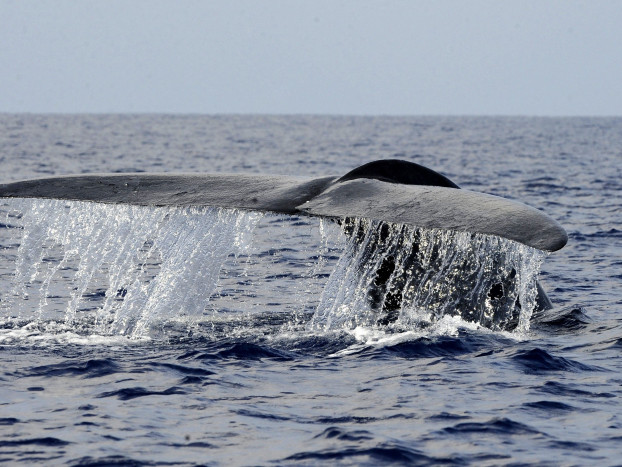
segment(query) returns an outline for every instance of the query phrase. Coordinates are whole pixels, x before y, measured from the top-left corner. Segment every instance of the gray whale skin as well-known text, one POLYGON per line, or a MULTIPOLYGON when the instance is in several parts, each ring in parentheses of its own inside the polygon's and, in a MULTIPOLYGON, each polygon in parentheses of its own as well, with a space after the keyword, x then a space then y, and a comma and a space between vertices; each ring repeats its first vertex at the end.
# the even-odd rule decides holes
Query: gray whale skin
POLYGON ((553 252, 562 248, 568 240, 565 230, 554 220, 542 212, 524 204, 499 197, 462 189, 443 175, 415 163, 399 160, 380 160, 365 164, 340 177, 334 176, 310 179, 282 176, 231 174, 169 174, 147 173, 121 174, 93 174, 49 177, 9 183, 0 185, 0 197, 45 198, 156 206, 208 206, 336 218, 366 218, 421 227, 496 235, 545 251, 553 252))

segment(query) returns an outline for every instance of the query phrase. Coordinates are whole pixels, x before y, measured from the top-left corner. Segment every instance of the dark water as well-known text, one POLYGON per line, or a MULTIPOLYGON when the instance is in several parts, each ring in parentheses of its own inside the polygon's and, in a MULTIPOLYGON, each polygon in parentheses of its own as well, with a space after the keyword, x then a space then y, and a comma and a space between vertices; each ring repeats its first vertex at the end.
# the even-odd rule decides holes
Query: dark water
POLYGON ((622 442, 622 196, 622 118, 454 118, 198 116, 74 116, 0 115, 0 167, 5 181, 55 174, 123 171, 272 173, 310 176, 343 173, 369 160, 394 157, 414 161, 442 172, 463 187, 520 200, 547 212, 569 231, 569 244, 544 260, 539 278, 556 307, 533 317, 528 331, 512 332, 488 329, 455 316, 404 321, 401 327, 367 325, 311 326, 318 306, 335 297, 326 294, 345 247, 337 226, 312 219, 198 211, 125 210, 113 207, 55 205, 51 202, 4 202, 0 219, 3 251, 0 257, 0 462, 28 465, 308 465, 323 464, 506 465, 619 465, 622 442), (156 259, 146 238, 153 238, 159 249, 156 259))

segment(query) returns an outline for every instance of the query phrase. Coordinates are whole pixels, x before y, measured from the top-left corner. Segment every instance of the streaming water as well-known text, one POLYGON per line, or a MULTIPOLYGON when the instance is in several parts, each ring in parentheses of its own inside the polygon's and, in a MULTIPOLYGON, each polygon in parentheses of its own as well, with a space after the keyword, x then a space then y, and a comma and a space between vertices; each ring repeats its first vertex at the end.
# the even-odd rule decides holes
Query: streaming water
POLYGON ((249 245, 249 238, 261 215, 256 213, 219 209, 177 208, 152 208, 126 205, 112 206, 93 203, 53 200, 14 200, 9 203, 7 223, 19 219, 21 225, 11 229, 18 244, 13 288, 2 301, 6 313, 19 320, 60 320, 68 327, 83 332, 125 335, 136 338, 151 336, 169 320, 188 320, 201 315, 209 298, 218 284, 220 270, 228 255, 243 253, 249 245), (85 298, 101 298, 95 307, 92 299, 85 303, 85 298))
POLYGON ((535 305, 537 276, 545 254, 538 250, 501 238, 464 232, 441 231, 360 219, 356 219, 343 225, 350 238, 346 248, 324 288, 318 308, 310 323, 311 327, 321 329, 368 326, 379 323, 379 310, 392 311, 396 323, 402 327, 435 321, 444 316, 458 316, 464 320, 497 330, 518 327, 518 332, 526 332, 535 305), (495 287, 500 291, 497 296, 490 296, 495 287))
MULTIPOLYGON (((222 320, 227 311, 240 307, 239 295, 249 294, 268 296, 262 277, 260 256, 253 247, 252 235, 263 214, 219 208, 166 208, 36 199, 7 200, 5 225, 11 225, 9 245, 18 245, 16 253, 7 248, 4 255, 14 255, 16 265, 9 290, 3 290, 2 305, 4 317, 27 326, 89 334, 127 336, 134 339, 166 337, 173 323, 190 333, 212 319, 222 320), (235 281, 244 288, 222 293, 222 283, 235 281), (217 308, 210 307, 211 299, 220 300, 217 308), (250 274, 252 280, 244 285, 239 282, 250 274)), ((351 329, 379 325, 389 318, 395 328, 412 329, 449 315, 496 330, 517 329, 526 332, 534 305, 535 282, 543 256, 542 252, 502 239, 482 235, 419 229, 411 227, 356 219, 343 222, 341 228, 333 221, 319 221, 319 248, 296 285, 292 321, 308 320, 307 330, 351 329), (316 277, 324 268, 333 268, 325 284, 318 283, 313 294, 305 293, 311 285, 304 283, 305 277, 316 277), (343 249, 338 261, 328 264, 328 251, 343 249), (321 296, 319 303, 309 303, 309 295, 321 296), (490 297, 494 286, 502 291, 499 297, 490 297), (316 311, 307 317, 308 306, 316 311)))

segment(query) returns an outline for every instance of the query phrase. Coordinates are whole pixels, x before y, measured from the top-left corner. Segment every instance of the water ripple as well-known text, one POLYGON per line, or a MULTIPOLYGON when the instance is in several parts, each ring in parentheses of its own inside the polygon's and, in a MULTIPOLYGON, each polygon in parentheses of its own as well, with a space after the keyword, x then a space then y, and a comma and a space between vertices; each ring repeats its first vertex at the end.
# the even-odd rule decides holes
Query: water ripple
POLYGON ((534 373, 538 373, 560 371, 569 371, 573 372, 588 371, 596 371, 598 368, 569 359, 562 357, 557 357, 550 354, 544 350, 539 348, 535 348, 530 350, 518 352, 512 359, 515 362, 527 372, 534 373))
POLYGON ((99 398, 116 397, 120 400, 129 400, 141 397, 156 395, 182 395, 186 393, 183 389, 176 387, 172 387, 162 391, 155 391, 140 387, 133 387, 131 388, 125 388, 117 390, 104 392, 96 396, 99 398))

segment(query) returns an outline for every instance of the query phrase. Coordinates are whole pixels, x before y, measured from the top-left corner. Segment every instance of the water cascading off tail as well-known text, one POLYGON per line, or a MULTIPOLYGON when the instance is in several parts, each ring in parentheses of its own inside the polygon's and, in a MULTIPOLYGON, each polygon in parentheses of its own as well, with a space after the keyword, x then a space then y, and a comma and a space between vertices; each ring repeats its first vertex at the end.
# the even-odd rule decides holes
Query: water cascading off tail
POLYGON ((478 323, 493 330, 516 329, 519 333, 528 330, 530 318, 536 303, 537 289, 536 280, 546 253, 499 237, 461 232, 433 230, 360 219, 346 221, 343 227, 350 239, 324 289, 318 309, 308 325, 316 329, 335 329, 374 325, 386 318, 386 313, 392 313, 395 324, 408 327, 425 324, 447 315, 460 317, 466 321, 478 323))
MULTIPOLYGON (((242 298, 236 287, 260 289, 269 281, 300 310, 315 309, 315 313, 294 312, 296 321, 304 314, 308 329, 321 331, 375 325, 386 302, 399 302, 395 324, 412 328, 450 314, 495 329, 527 329, 536 294, 535 282, 544 253, 498 237, 432 230, 360 220, 348 221, 341 226, 329 220, 310 220, 321 234, 309 241, 309 235, 296 233, 296 223, 287 225, 287 235, 275 235, 270 224, 253 238, 255 228, 265 216, 259 213, 217 208, 160 208, 67 201, 15 199, 7 202, 6 226, 5 230, 4 249, 1 314, 14 320, 54 321, 81 332, 134 337, 158 336, 168 321, 188 317, 188 323, 205 316, 205 309, 220 283, 232 280, 222 266, 234 255, 254 256, 241 268, 232 268, 234 274, 248 273, 252 280, 239 280, 224 299, 237 303, 242 298), (258 254, 257 243, 267 242, 278 248, 288 237, 293 248, 281 248, 289 258, 274 259, 270 247, 258 254), (316 280, 312 287, 286 284, 286 276, 299 282, 316 280), (495 286, 504 292, 501 296, 490 296, 495 286), (7 260, 14 260, 14 271, 7 271, 7 260), (379 270, 387 276, 379 282, 379 270), (337 260, 333 252, 343 250, 337 260)), ((267 297, 284 308, 284 297, 267 297)), ((262 313, 268 307, 251 305, 262 313)), ((247 297, 256 293, 246 290, 247 297)))
POLYGON ((21 229, 12 290, 3 297, 3 309, 15 318, 15 310, 25 314, 24 319, 32 318, 32 307, 24 311, 21 301, 34 301, 36 320, 61 320, 68 326, 88 325, 89 332, 144 337, 153 333, 152 327, 164 318, 200 316, 218 283, 220 268, 231 253, 238 253, 249 247, 253 229, 262 214, 234 210, 187 208, 155 208, 125 205, 115 205, 53 200, 13 200, 10 206, 20 219, 21 229), (89 298, 100 298, 96 309, 89 309, 89 298))

